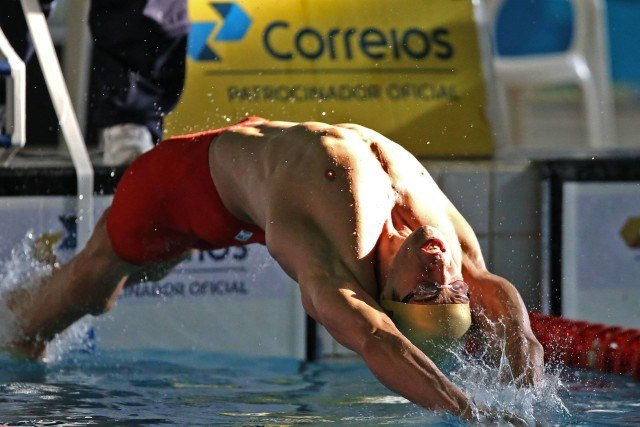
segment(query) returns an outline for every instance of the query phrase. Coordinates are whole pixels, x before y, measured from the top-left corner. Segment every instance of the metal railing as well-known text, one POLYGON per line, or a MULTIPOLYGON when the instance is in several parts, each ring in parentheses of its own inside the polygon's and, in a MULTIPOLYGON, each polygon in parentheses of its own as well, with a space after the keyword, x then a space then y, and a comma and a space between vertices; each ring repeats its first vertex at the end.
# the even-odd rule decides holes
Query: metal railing
MULTIPOLYGON (((41 66, 50 97, 53 105, 69 152, 76 172, 77 186, 77 252, 84 247, 92 232, 94 221, 93 198, 94 172, 82 133, 56 53, 46 19, 37 0, 20 0, 38 60, 41 66)), ((24 117, 26 93, 20 88, 20 84, 24 85, 24 64, 11 48, 8 41, 0 30, 0 49, 8 58, 8 65, 0 66, 0 71, 8 69, 17 89, 11 92, 13 105, 9 122, 13 122, 9 151, 25 145, 24 130, 24 117), (21 82, 15 83, 16 78, 21 82)))
POLYGON ((6 80, 6 98, 5 118, 4 123, 0 123, 0 127, 4 125, 6 133, 0 133, 0 148, 2 148, 0 155, 0 162, 4 164, 8 162, 18 150, 24 146, 26 141, 26 71, 25 64, 16 53, 0 28, 0 77, 6 80))

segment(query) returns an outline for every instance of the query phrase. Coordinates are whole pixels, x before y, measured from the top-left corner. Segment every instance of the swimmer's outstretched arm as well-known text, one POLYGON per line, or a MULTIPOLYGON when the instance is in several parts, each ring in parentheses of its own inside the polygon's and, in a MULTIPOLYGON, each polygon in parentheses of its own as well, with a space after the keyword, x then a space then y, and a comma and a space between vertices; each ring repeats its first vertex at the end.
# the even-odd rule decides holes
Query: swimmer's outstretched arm
POLYGON ((360 280, 348 265, 350 258, 341 255, 340 245, 346 246, 343 241, 331 241, 316 222, 303 215, 292 215, 289 206, 282 204, 272 209, 272 218, 269 222, 266 231, 267 246, 271 254, 280 265, 300 286, 302 302, 307 313, 324 326, 339 343, 359 354, 374 374, 385 386, 417 404, 430 409, 447 411, 470 420, 473 414, 470 399, 437 368, 435 364, 416 347, 400 332, 371 295, 364 290, 360 280), (282 213, 276 209, 284 205, 282 213))
POLYGON ((534 386, 542 380, 544 369, 543 363, 544 356, 542 347, 531 330, 528 313, 524 304, 519 294, 513 285, 505 279, 487 271, 480 271, 475 274, 470 274, 470 269, 463 269, 463 275, 468 283, 471 297, 470 304, 475 323, 483 330, 496 338, 495 342, 489 343, 494 352, 499 354, 502 350, 501 341, 503 336, 505 341, 505 352, 511 368, 512 379, 517 385, 534 386))
POLYGON ((468 397, 442 373, 430 359, 399 332, 391 320, 371 297, 362 288, 347 277, 338 277, 320 274, 315 274, 300 278, 303 303, 308 313, 324 326, 337 341, 360 355, 374 374, 384 385, 415 403, 432 410, 445 410, 467 419, 472 419, 472 406, 468 397))
POLYGON ((451 219, 456 229, 463 253, 462 262, 462 274, 469 286, 470 302, 474 323, 484 331, 486 337, 494 337, 494 343, 489 343, 496 353, 501 352, 501 338, 505 338, 505 350, 515 383, 532 387, 543 378, 543 349, 531 329, 527 309, 515 287, 507 280, 488 271, 485 265, 475 233, 461 215, 451 205, 451 219))

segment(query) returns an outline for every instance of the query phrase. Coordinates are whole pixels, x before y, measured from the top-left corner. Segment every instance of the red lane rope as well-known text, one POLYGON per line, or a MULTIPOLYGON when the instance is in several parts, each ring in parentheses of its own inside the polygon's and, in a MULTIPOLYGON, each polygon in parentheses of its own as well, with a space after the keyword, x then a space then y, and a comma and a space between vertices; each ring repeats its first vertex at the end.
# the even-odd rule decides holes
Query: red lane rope
POLYGON ((629 374, 636 380, 640 380, 640 329, 626 328, 582 321, 570 320, 563 317, 544 315, 532 311, 530 318, 532 330, 545 350, 545 363, 556 363, 583 368, 624 375, 629 374))

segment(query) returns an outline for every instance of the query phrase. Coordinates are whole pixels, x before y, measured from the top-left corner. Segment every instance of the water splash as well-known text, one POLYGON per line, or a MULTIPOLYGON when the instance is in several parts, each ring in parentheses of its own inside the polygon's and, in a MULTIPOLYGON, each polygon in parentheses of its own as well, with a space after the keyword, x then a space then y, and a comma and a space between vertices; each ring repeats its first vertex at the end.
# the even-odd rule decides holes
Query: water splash
MULTIPOLYGON (((38 239, 33 231, 29 230, 24 237, 11 251, 10 257, 0 263, 0 349, 5 347, 19 337, 20 331, 19 320, 7 305, 7 300, 17 293, 32 292, 40 286, 44 278, 51 274, 54 269, 60 266, 57 262, 49 263, 40 261, 34 256, 38 239)), ((58 361, 70 351, 86 348, 88 344, 87 339, 88 332, 91 328, 91 318, 87 317, 54 338, 48 345, 43 362, 48 363, 58 361)))
POLYGON ((12 250, 9 259, 4 261, 0 266, 0 293, 4 294, 6 292, 14 289, 19 285, 26 290, 31 290, 38 283, 37 278, 50 273, 52 269, 55 265, 50 265, 42 263, 33 256, 34 248, 36 241, 35 235, 31 229, 26 234, 22 241, 15 246, 12 250))
POLYGON ((566 389, 560 380, 561 369, 547 370, 541 383, 532 388, 518 387, 514 381, 502 382, 498 378, 504 378, 503 367, 488 364, 479 359, 456 355, 459 359, 459 366, 449 374, 450 379, 464 391, 478 407, 486 409, 481 413, 476 410, 475 415, 479 423, 495 422, 499 420, 518 420, 526 424, 533 424, 541 422, 550 415, 555 419, 559 416, 570 415, 559 394, 566 389))
POLYGON ((547 417, 556 418, 571 415, 559 395, 567 390, 561 380, 562 367, 558 366, 551 367, 547 366, 542 380, 534 387, 518 387, 519 379, 514 377, 509 361, 506 355, 506 337, 500 335, 499 342, 500 355, 497 363, 488 363, 487 349, 472 356, 461 350, 451 350, 453 360, 448 375, 451 380, 465 392, 475 404, 474 413, 476 419, 480 424, 505 422, 520 425, 536 425, 544 422, 547 417), (483 412, 477 409, 484 408, 483 412))
POLYGON ((46 364, 51 364, 63 361, 69 354, 79 352, 83 353, 92 352, 94 348, 93 329, 94 324, 92 316, 86 316, 61 333, 56 336, 52 341, 48 343, 45 356, 43 360, 46 364))
POLYGON ((0 265, 0 347, 4 347, 11 342, 17 337, 19 332, 18 321, 16 317, 7 305, 7 293, 20 289, 28 292, 34 289, 42 276, 50 273, 52 267, 41 264, 33 256, 33 248, 35 243, 34 232, 28 231, 26 235, 18 245, 12 249, 10 257, 0 265))

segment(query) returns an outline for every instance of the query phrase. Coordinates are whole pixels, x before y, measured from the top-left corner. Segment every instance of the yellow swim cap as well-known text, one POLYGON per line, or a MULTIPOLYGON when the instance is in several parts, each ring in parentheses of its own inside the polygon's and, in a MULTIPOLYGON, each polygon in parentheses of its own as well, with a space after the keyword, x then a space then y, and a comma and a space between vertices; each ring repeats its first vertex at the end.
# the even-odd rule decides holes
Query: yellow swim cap
POLYGON ((436 363, 443 360, 448 356, 446 349, 460 343, 462 338, 471 326, 471 317, 469 304, 416 304, 404 303, 388 300, 383 300, 379 303, 385 310, 399 330, 414 344, 436 363))

